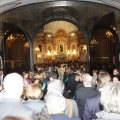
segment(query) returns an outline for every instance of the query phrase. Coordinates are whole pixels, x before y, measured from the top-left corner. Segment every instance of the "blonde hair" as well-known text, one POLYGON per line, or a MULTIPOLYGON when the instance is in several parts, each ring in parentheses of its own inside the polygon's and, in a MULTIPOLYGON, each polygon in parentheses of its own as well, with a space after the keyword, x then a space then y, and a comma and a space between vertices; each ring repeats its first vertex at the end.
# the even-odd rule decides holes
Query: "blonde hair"
POLYGON ((105 85, 102 89, 101 96, 100 100, 102 105, 103 105, 105 111, 108 112, 112 113, 116 113, 120 114, 120 83, 116 83, 110 82, 109 83, 105 85))
POLYGON ((34 76, 34 71, 29 71, 28 74, 29 74, 29 78, 33 78, 34 76))
POLYGON ((26 97, 29 99, 34 99, 32 100, 37 99, 38 99, 42 98, 43 94, 42 90, 42 86, 40 84, 36 83, 37 84, 32 84, 27 88, 26 93, 26 97))
POLYGON ((101 88, 109 82, 111 81, 111 77, 108 72, 103 71, 99 71, 101 72, 98 74, 97 85, 98 83, 98 88, 101 88))

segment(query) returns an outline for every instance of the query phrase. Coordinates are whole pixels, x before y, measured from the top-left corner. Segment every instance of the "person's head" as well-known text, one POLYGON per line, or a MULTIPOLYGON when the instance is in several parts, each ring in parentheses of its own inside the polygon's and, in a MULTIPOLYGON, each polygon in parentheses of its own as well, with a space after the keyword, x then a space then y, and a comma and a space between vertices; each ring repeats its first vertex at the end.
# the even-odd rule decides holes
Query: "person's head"
POLYGON ((50 92, 46 94, 45 98, 44 98, 47 109, 49 114, 57 114, 63 112, 64 112, 65 108, 65 99, 62 94, 58 93, 57 93, 50 92))
POLYGON ((43 94, 42 90, 42 86, 38 83, 39 84, 32 84, 27 88, 26 92, 26 96, 28 99, 32 99, 33 100, 42 98, 43 94))
POLYGON ((76 67, 74 67, 73 70, 74 73, 78 73, 79 69, 76 67))
POLYGON ((43 75, 44 79, 48 79, 49 81, 50 72, 43 72, 43 75))
POLYGON ((87 67, 84 65, 82 70, 84 74, 85 73, 87 72, 87 67))
POLYGON ((103 105, 105 111, 108 112, 112 113, 116 113, 120 114, 120 83, 116 83, 110 82, 107 84, 102 88, 100 102, 101 100, 101 104, 103 105))
POLYGON ((69 74, 67 75, 71 74, 71 69, 72 68, 68 67, 65 69, 65 74, 69 74))
POLYGON ((62 95, 64 90, 64 85, 62 81, 57 79, 55 79, 49 82, 48 83, 48 87, 47 88, 48 92, 55 92, 56 91, 61 93, 62 95))
POLYGON ((31 81, 34 77, 34 71, 29 71, 28 74, 30 80, 31 78, 31 81))
POLYGON ((49 69, 48 72, 52 72, 52 69, 49 65, 49 69))
POLYGON ((48 71, 49 69, 49 67, 47 65, 45 68, 45 71, 48 71))
POLYGON ((28 78, 29 75, 27 71, 24 71, 22 74, 22 75, 24 79, 28 78))
POLYGON ((92 73, 93 75, 97 75, 98 74, 98 70, 93 70, 92 73))
POLYGON ((118 75, 114 75, 112 80, 113 80, 114 83, 116 83, 120 81, 119 78, 119 76, 118 75))
POLYGON ((6 98, 7 97, 13 98, 11 97, 18 98, 19 99, 22 94, 23 90, 23 80, 22 76, 17 73, 12 73, 8 74, 4 79, 4 83, 3 86, 4 86, 6 98))
POLYGON ((113 71, 113 75, 115 75, 119 74, 119 71, 116 67, 113 71))
POLYGON ((41 81, 39 80, 41 79, 35 78, 33 83, 35 84, 38 83, 40 84, 41 81))
POLYGON ((57 74, 53 72, 51 72, 49 76, 50 81, 54 80, 52 79, 57 79, 57 74))
POLYGON ((18 116, 8 116, 2 119, 3 120, 33 120, 31 118, 18 116))
POLYGON ((97 84, 98 88, 101 88, 109 82, 111 81, 111 77, 108 72, 104 71, 100 71, 98 75, 97 84))
POLYGON ((34 77, 37 79, 39 79, 40 82, 44 81, 43 80, 43 73, 36 73, 34 77))
POLYGON ((92 76, 89 74, 86 73, 82 75, 82 78, 84 87, 91 87, 92 85, 92 76))

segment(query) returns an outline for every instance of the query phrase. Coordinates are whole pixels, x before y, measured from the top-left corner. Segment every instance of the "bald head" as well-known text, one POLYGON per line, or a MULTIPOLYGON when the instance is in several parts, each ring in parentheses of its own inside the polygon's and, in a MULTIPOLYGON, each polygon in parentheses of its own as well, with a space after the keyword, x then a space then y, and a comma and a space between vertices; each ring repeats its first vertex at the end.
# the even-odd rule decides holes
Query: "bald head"
POLYGON ((91 75, 86 73, 87 74, 83 74, 82 77, 83 83, 85 88, 86 87, 91 87, 92 85, 92 76, 91 75))
POLYGON ((19 97, 20 97, 22 93, 23 89, 23 80, 22 76, 17 73, 11 73, 7 75, 4 80, 4 84, 5 94, 10 97, 10 96, 14 97, 12 96, 16 97, 14 96, 19 97))

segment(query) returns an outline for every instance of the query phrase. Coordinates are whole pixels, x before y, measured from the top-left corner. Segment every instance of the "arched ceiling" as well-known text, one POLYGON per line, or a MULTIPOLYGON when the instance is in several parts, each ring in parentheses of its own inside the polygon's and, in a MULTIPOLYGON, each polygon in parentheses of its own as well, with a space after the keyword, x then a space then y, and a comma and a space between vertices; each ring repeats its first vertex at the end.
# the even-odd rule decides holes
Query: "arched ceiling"
MULTIPOLYGON (((64 0, 61 1, 57 0, 0 0, 0 13, 2 13, 11 9, 22 6, 30 4, 38 3, 42 2, 46 2, 59 1, 58 7, 59 6, 63 6, 64 5, 65 7, 65 2, 63 3, 64 0)), ((119 9, 120 9, 120 0, 69 0, 71 1, 75 1, 73 2, 78 1, 93 2, 107 5, 115 7, 119 9)))
POLYGON ((66 30, 64 31, 68 34, 74 32, 75 32, 79 29, 77 27, 69 22, 61 21, 54 21, 56 22, 51 22, 45 25, 44 28, 45 32, 50 33, 54 35, 55 34, 57 30, 61 29, 66 30))
MULTIPOLYGON (((117 30, 120 29, 120 2, 117 0, 116 1, 110 0, 65 0, 60 1, 58 0, 0 0, 0 35, 4 35, 7 32, 14 32, 18 30, 22 30, 27 32, 30 36, 34 37, 34 36, 40 28, 43 28, 45 24, 55 21, 59 20, 60 21, 66 21, 70 22, 76 26, 83 32, 89 34, 91 30, 96 24, 100 24, 102 23, 106 25, 115 27, 117 30), (98 20, 102 19, 103 19, 102 22, 98 20), (106 16, 107 14, 107 17, 103 17, 106 16)), ((67 25, 62 25, 66 29, 65 31, 72 31, 65 27, 67 25)), ((53 29, 56 27, 52 28, 53 32, 57 31, 53 29)), ((77 29, 73 27, 69 27, 75 29, 77 29)))

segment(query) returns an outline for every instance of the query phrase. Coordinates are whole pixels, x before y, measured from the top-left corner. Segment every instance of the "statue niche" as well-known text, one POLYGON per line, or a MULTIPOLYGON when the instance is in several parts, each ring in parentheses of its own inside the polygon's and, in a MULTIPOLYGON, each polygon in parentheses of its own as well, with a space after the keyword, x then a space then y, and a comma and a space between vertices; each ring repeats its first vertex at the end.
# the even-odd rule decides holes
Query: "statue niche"
POLYGON ((65 45, 61 44, 60 45, 60 53, 64 52, 63 51, 63 46, 65 45))
POLYGON ((56 58, 61 59, 65 59, 66 58, 67 48, 67 43, 68 39, 67 41, 67 35, 65 31, 66 30, 60 29, 58 30, 57 31, 55 35, 54 43, 55 47, 57 53, 56 58))

